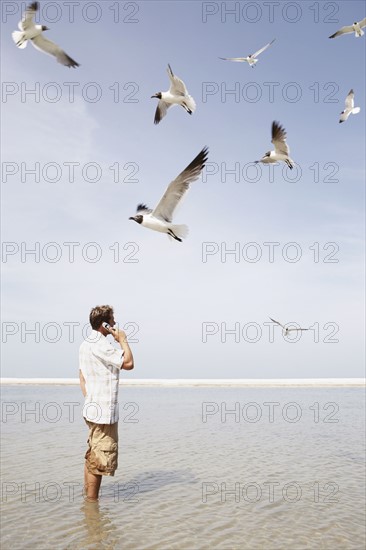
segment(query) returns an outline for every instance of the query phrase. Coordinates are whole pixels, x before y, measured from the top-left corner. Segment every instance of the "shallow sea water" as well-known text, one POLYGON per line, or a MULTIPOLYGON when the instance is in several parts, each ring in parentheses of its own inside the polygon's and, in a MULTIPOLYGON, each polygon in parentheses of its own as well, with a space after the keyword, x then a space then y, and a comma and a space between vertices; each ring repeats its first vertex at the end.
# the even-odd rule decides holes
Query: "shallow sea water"
POLYGON ((87 429, 81 415, 83 397, 78 386, 2 386, 2 432, 1 481, 2 503, 1 546, 3 550, 39 550, 60 549, 197 550, 202 549, 239 550, 363 549, 365 545, 365 429, 364 390, 358 388, 120 388, 119 467, 115 476, 103 478, 100 504, 85 504, 82 495, 83 462, 86 449, 87 429))

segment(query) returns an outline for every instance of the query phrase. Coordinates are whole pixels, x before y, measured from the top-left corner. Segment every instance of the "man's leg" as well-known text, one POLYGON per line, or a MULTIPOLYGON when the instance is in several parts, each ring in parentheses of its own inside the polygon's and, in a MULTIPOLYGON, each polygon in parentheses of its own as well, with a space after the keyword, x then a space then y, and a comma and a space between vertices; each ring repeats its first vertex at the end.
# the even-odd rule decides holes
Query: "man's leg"
POLYGON ((84 470, 84 484, 85 496, 88 501, 98 501, 99 492, 101 483, 102 475, 97 475, 90 473, 87 468, 85 463, 84 470))

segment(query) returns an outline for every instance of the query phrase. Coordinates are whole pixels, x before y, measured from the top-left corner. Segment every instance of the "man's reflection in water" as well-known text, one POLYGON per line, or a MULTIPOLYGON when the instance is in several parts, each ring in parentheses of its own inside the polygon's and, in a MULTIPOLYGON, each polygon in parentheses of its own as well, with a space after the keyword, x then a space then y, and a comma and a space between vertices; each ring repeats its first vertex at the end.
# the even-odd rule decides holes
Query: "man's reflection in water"
POLYGON ((86 534, 85 547, 98 548, 106 548, 113 550, 117 544, 116 527, 110 519, 106 510, 100 511, 99 502, 92 502, 84 501, 81 507, 81 511, 84 515, 84 519, 86 530, 86 534))

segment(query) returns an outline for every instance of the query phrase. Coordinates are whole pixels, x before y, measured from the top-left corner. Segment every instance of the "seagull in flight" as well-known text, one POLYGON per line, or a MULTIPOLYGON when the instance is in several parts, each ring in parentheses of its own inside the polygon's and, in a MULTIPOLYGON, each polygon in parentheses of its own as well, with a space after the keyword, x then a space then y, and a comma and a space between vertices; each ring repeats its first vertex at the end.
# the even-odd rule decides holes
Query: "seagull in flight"
POLYGON ((226 58, 218 57, 223 60, 227 60, 235 62, 248 62, 249 66, 250 65, 253 69, 258 60, 257 57, 263 52, 270 46, 272 45, 275 40, 274 38, 272 41, 253 54, 250 54, 250 55, 246 57, 230 58, 226 58))
POLYGON ((331 38, 331 39, 342 35, 354 32, 355 36, 356 37, 360 37, 364 35, 364 31, 362 30, 366 25, 366 19, 365 17, 362 21, 358 22, 354 22, 353 25, 343 27, 335 33, 328 37, 331 38))
POLYGON ((284 128, 277 122, 273 120, 272 127, 272 138, 271 142, 274 144, 275 150, 267 152, 259 161, 255 161, 255 163, 274 163, 278 161, 284 161, 292 170, 294 161, 289 157, 290 150, 286 142, 286 132, 284 128))
POLYGON ((50 29, 46 26, 42 25, 36 25, 33 20, 35 14, 39 9, 39 2, 34 2, 29 5, 23 14, 22 19, 18 24, 19 31, 15 31, 12 33, 12 37, 17 47, 23 49, 27 46, 28 39, 30 40, 33 46, 37 49, 45 53, 56 57, 57 61, 63 65, 74 68, 80 65, 70 57, 57 45, 43 36, 42 32, 50 29))
POLYGON ((154 124, 158 124, 166 114, 167 110, 173 105, 181 105, 190 115, 196 110, 196 104, 192 96, 189 95, 186 87, 183 81, 173 74, 173 72, 169 64, 167 70, 170 80, 170 87, 168 91, 164 92, 159 92, 150 97, 160 99, 155 113, 154 124))
POLYGON ((150 209, 144 204, 137 205, 137 211, 135 216, 128 218, 147 228, 164 233, 180 242, 188 233, 188 227, 185 225, 176 225, 172 224, 173 212, 192 182, 197 180, 208 158, 208 148, 205 146, 192 162, 170 183, 160 201, 154 209, 150 209))
POLYGON ((290 331, 306 331, 310 329, 306 328, 287 328, 279 322, 271 318, 270 319, 271 321, 278 325, 282 327, 284 331, 284 335, 287 336, 290 331))
POLYGON ((354 107, 354 92, 352 88, 345 99, 345 108, 340 114, 340 118, 339 123, 345 122, 348 118, 350 114, 357 114, 361 111, 360 107, 354 107))

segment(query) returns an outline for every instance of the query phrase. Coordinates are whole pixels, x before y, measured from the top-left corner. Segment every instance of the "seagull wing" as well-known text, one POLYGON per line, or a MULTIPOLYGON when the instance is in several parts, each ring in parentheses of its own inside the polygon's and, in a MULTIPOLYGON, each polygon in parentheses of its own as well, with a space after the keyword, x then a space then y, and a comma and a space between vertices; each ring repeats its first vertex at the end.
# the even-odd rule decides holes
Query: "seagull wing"
POLYGON ((277 324, 283 328, 285 328, 281 323, 269 317, 271 321, 275 323, 276 324, 277 324))
POLYGON ((255 58, 263 52, 270 46, 272 45, 275 40, 274 38, 272 41, 262 48, 250 56, 251 58, 255 58))
POLYGON ((172 95, 176 95, 181 96, 188 95, 188 92, 186 87, 183 81, 173 74, 173 72, 169 64, 168 63, 168 67, 167 71, 171 82, 170 89, 171 90, 169 90, 172 95))
POLYGON ((366 26, 366 17, 361 21, 359 23, 360 28, 362 28, 366 26))
POLYGON ((189 188, 190 184, 198 178, 207 160, 208 154, 208 148, 204 147, 200 153, 196 157, 169 185, 160 201, 152 213, 153 216, 165 221, 171 223, 174 210, 182 198, 185 193, 189 188))
POLYGON ((235 58, 225 58, 219 57, 219 59, 232 61, 237 62, 242 62, 246 61, 246 58, 241 57, 235 58))
POLYGON ((345 99, 345 105, 347 109, 352 110, 354 106, 354 92, 352 88, 345 99))
POLYGON ((37 12, 39 8, 39 4, 38 2, 34 2, 28 6, 23 14, 22 19, 18 24, 18 28, 22 31, 25 31, 35 25, 33 19, 36 12, 37 12))
POLYGON ((164 117, 165 116, 167 111, 172 104, 169 104, 162 100, 159 100, 155 113, 154 124, 158 124, 164 117))
POLYGON ((275 120, 272 124, 272 140, 271 140, 274 145, 276 154, 280 154, 289 155, 290 150, 286 142, 286 132, 284 128, 278 123, 275 120))
POLYGON ((39 35, 31 40, 34 47, 39 50, 45 53, 56 57, 57 61, 63 65, 68 67, 72 67, 79 66, 79 64, 67 55, 58 45, 47 39, 42 36, 44 35, 39 35))
POLYGON ((354 31, 353 26, 345 26, 343 27, 335 33, 332 35, 328 37, 330 38, 334 38, 343 34, 350 33, 354 31))
POLYGON ((148 205, 146 205, 141 203, 139 204, 138 205, 136 211, 137 214, 150 214, 152 211, 153 210, 146 206, 148 205))

